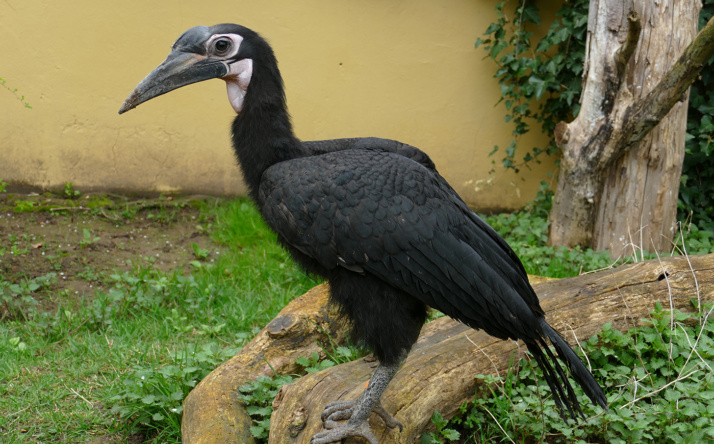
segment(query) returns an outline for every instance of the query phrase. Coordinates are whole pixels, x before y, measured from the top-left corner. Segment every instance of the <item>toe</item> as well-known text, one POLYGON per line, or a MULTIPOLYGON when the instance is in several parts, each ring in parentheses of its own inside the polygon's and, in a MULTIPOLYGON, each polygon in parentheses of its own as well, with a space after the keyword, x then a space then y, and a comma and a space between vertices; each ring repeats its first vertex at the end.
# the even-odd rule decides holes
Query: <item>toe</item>
POLYGON ((355 400, 351 401, 337 401, 327 404, 321 415, 321 420, 324 421, 328 419, 338 420, 349 419, 351 416, 353 408, 356 404, 355 400))
POLYGON ((355 425, 339 424, 333 428, 319 433, 313 436, 309 444, 320 444, 339 443, 342 439, 360 437, 366 439, 369 444, 379 444, 379 442, 371 431, 366 423, 362 423, 355 425))
POLYGON ((345 410, 341 410, 333 412, 323 419, 323 421, 337 421, 350 419, 354 410, 353 407, 345 410))
POLYGON ((387 427, 391 429, 398 427, 400 432, 403 430, 403 425, 382 407, 381 402, 373 408, 372 412, 378 415, 384 422, 387 427))

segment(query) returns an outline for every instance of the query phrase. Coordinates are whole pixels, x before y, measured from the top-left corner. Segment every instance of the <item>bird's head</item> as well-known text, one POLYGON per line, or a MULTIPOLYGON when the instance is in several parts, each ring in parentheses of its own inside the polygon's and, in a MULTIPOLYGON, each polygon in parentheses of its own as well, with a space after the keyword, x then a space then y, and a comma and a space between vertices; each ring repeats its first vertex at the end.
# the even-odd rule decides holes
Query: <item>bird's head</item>
POLYGON ((190 29, 183 33, 174 44, 168 57, 141 82, 125 101, 119 111, 121 114, 134 108, 140 104, 153 98, 184 86, 210 79, 219 78, 226 82, 229 100, 236 113, 242 114, 246 95, 254 73, 255 65, 260 64, 277 68, 272 51, 265 40, 252 30, 236 24, 220 24, 211 27, 199 26, 190 29))

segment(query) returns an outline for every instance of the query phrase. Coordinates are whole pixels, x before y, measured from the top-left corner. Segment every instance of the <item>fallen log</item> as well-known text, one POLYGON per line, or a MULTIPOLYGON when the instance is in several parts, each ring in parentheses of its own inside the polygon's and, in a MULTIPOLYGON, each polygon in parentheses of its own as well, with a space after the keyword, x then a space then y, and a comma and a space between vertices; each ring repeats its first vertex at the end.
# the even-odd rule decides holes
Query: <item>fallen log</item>
MULTIPOLYGON (((685 311, 692 311, 691 299, 714 302, 714 255, 702 256, 664 258, 577 277, 533 285, 550 322, 573 346, 597 333, 605 323, 611 322, 614 328, 623 331, 638 325, 653 309, 656 301, 664 306, 685 311)), ((521 356, 525 349, 512 341, 501 341, 466 327, 448 318, 441 318, 427 324, 404 365, 392 381, 382 397, 382 405, 404 425, 403 431, 388 430, 376 415, 372 415, 370 424, 380 442, 410 443, 419 442, 421 434, 432 429, 430 420, 435 409, 449 419, 464 402, 471 400, 482 382, 473 377, 479 374, 506 374, 511 355, 521 356)), ((306 376, 282 388, 273 404, 275 408, 271 422, 270 444, 307 443, 322 427, 320 414, 328 401, 353 399, 360 394, 377 364, 369 359, 362 359, 306 376)))
POLYGON ((255 442, 250 432, 251 420, 243 404, 239 401, 237 388, 247 382, 266 375, 297 373, 301 368, 294 362, 297 358, 315 353, 324 354, 320 345, 330 339, 340 344, 344 342, 347 331, 346 325, 328 305, 329 287, 323 284, 314 288, 302 296, 292 301, 235 356, 218 367, 199 383, 184 400, 182 424, 182 442, 194 444, 227 444, 232 443, 249 444, 255 442))
MULTIPOLYGON (((337 344, 344 342, 347 326, 326 306, 328 286, 321 285, 293 301, 236 356, 217 368, 194 389, 185 400, 182 433, 184 443, 254 443, 249 431, 250 418, 237 398, 237 387, 262 375, 294 373, 300 369, 294 361, 299 357, 323 352, 317 342, 327 343, 326 331, 337 344)), ((611 322, 616 329, 625 330, 640 323, 659 300, 664 306, 684 310, 691 309, 690 298, 714 301, 714 255, 687 258, 677 257, 645 262, 572 278, 533 284, 549 321, 573 345, 576 337, 585 340, 599 331, 604 323, 611 322)), ((449 419, 461 404, 473 398, 479 382, 473 378, 478 374, 504 374, 514 351, 519 355, 525 350, 513 342, 501 341, 446 318, 440 318, 425 326, 406 363, 389 386, 382 399, 385 408, 404 424, 403 432, 386 431, 380 419, 373 415, 371 425, 381 442, 413 443, 431 427, 430 419, 435 409, 449 419)), ((377 363, 367 357, 304 377, 282 389, 274 402, 275 411, 271 421, 270 443, 307 443, 312 435, 321 429, 320 415, 327 402, 339 399, 350 399, 359 395, 377 363)))
MULTIPOLYGON (((344 345, 347 337, 347 325, 328 304, 329 286, 322 283, 291 302, 237 354, 214 370, 191 391, 183 402, 182 442, 194 444, 239 444, 255 442, 250 432, 251 420, 244 405, 237 399, 238 387, 261 376, 268 376, 299 373, 302 367, 295 363, 296 359, 316 352, 324 358, 324 352, 320 345, 344 345)), ((531 280, 546 280, 539 277, 531 277, 531 280)))

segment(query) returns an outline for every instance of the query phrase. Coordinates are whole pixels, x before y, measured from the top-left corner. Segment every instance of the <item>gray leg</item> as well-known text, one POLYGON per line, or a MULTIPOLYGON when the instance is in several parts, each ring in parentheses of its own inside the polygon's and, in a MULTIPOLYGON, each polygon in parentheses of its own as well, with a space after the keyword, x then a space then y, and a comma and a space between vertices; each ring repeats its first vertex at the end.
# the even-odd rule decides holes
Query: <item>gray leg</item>
POLYGON ((328 404, 322 416, 326 430, 313 436, 310 444, 324 444, 338 442, 349 437, 363 437, 371 444, 379 444, 369 427, 368 420, 371 412, 378 414, 389 428, 399 427, 401 432, 402 425, 380 405, 380 397, 406 357, 405 353, 398 364, 388 366, 380 363, 370 380, 366 390, 354 401, 339 401, 328 404), (335 421, 348 419, 347 423, 341 424, 335 421))

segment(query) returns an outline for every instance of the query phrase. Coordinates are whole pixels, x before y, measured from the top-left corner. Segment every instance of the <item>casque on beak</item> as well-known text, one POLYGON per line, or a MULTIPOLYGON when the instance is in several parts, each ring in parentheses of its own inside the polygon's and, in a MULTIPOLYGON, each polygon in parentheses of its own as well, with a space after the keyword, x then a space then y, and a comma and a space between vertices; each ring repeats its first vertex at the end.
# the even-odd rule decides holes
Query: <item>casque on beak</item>
POLYGON ((229 71, 228 65, 222 61, 208 58, 204 55, 184 51, 182 47, 173 50, 165 60, 143 80, 139 84, 124 102, 119 111, 121 114, 134 108, 140 104, 158 96, 187 85, 211 79, 225 76, 229 71))

